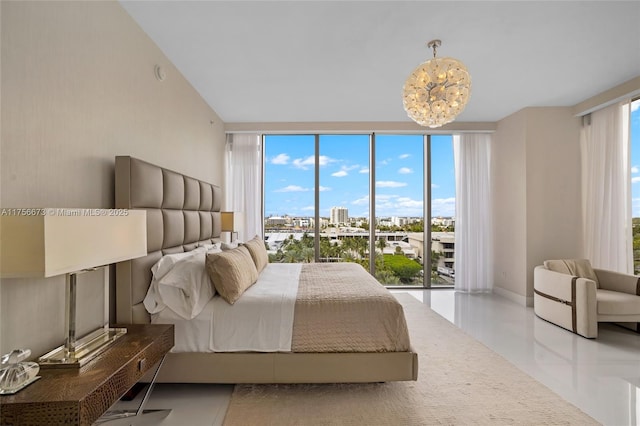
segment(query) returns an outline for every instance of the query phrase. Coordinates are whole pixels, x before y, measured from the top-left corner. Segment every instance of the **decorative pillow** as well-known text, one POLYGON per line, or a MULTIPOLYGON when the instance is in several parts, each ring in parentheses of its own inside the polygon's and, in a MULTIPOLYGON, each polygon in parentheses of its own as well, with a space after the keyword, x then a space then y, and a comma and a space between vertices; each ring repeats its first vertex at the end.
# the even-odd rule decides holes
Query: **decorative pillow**
POLYGON ((269 261, 267 252, 265 246, 264 242, 256 235, 253 239, 243 244, 248 250, 255 264, 256 268, 259 273, 265 268, 269 261))
POLYGON ((253 260, 247 248, 241 245, 235 249, 223 251, 216 253, 208 253, 206 256, 206 269, 210 279, 216 290, 224 300, 233 305, 247 289, 257 281, 258 273, 253 260))
POLYGON ((561 259, 559 260, 548 260, 544 262, 544 266, 550 270, 592 280, 599 286, 597 276, 588 259, 561 259))

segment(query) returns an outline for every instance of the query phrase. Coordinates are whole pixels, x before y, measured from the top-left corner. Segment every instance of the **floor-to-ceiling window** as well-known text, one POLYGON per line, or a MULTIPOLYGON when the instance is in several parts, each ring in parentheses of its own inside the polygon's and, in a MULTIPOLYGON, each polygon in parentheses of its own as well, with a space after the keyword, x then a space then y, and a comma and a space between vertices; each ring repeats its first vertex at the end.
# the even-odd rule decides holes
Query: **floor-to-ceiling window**
POLYGON ((430 142, 431 198, 431 247, 432 253, 431 286, 444 286, 453 285, 455 280, 455 178, 453 144, 453 139, 451 135, 433 135, 430 142))
POLYGON ((448 135, 429 136, 419 135, 356 134, 350 135, 325 134, 321 135, 264 135, 264 216, 265 238, 272 261, 291 262, 359 262, 385 285, 420 286, 451 286, 455 275, 454 252, 455 183, 454 179, 452 137, 448 135))
POLYGON ((376 243, 378 255, 376 259, 376 276, 379 281, 387 285, 413 285, 422 286, 425 282, 424 275, 431 273, 429 264, 424 265, 424 260, 428 258, 424 252, 424 221, 425 141, 424 135, 375 135, 375 181, 376 243))
POLYGON ((315 135, 272 135, 265 137, 264 150, 264 219, 265 243, 269 246, 270 261, 299 262, 312 262, 315 256, 313 243, 315 202, 315 135))
POLYGON ((634 265, 634 272, 640 275, 640 99, 636 99, 631 103, 630 114, 630 122, 631 168, 630 172, 631 184, 632 210, 633 249, 634 265))
POLYGON ((368 269, 369 253, 369 181, 370 135, 319 135, 319 184, 320 244, 320 261, 349 261, 361 263, 368 269))

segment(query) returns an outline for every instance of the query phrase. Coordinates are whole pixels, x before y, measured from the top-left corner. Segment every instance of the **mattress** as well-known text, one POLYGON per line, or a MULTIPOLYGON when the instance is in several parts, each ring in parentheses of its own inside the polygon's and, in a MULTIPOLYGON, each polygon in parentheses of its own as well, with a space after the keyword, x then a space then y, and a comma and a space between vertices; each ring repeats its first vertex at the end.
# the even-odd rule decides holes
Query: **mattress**
MULTIPOLYGON (((335 352, 400 352, 409 351, 410 344, 407 326, 402 306, 387 289, 357 263, 314 263, 303 264, 300 272, 294 310, 291 343, 291 351, 302 353, 335 352)), ((211 343, 213 328, 225 325, 213 322, 215 304, 221 302, 218 296, 214 296, 196 318, 187 321, 168 309, 152 316, 152 323, 175 323, 175 345, 171 352, 215 352, 211 343)), ((283 265, 269 264, 266 269, 273 269, 283 265)), ((246 322, 246 327, 256 327, 250 322, 246 322)), ((265 285, 259 281, 254 286, 265 285)))

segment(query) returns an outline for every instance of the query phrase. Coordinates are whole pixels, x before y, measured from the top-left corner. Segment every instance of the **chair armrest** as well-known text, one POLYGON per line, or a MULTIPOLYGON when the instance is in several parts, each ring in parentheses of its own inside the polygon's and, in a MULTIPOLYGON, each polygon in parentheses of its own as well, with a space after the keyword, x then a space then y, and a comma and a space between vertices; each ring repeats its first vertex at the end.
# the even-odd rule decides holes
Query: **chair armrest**
POLYGON ((600 288, 607 290, 621 292, 640 296, 640 276, 638 276, 616 272, 608 270, 598 269, 593 268, 598 278, 600 288))
POLYGON ((534 290, 542 306, 537 306, 534 301, 534 310, 538 316, 588 338, 597 338, 597 310, 596 285, 595 281, 549 270, 541 265, 534 268, 534 290))

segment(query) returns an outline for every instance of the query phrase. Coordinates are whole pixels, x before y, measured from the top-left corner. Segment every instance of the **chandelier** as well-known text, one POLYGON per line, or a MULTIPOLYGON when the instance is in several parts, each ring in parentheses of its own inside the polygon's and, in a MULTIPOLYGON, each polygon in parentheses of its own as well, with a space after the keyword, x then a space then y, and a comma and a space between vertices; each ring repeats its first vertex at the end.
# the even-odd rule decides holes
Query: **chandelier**
POLYGON ((441 40, 432 40, 426 45, 433 50, 433 58, 419 65, 408 77, 403 88, 403 105, 409 117, 421 126, 427 126, 433 128, 439 127, 454 120, 457 115, 464 109, 469 98, 471 86, 471 78, 464 64, 453 58, 436 58, 436 50, 441 44, 441 40))

